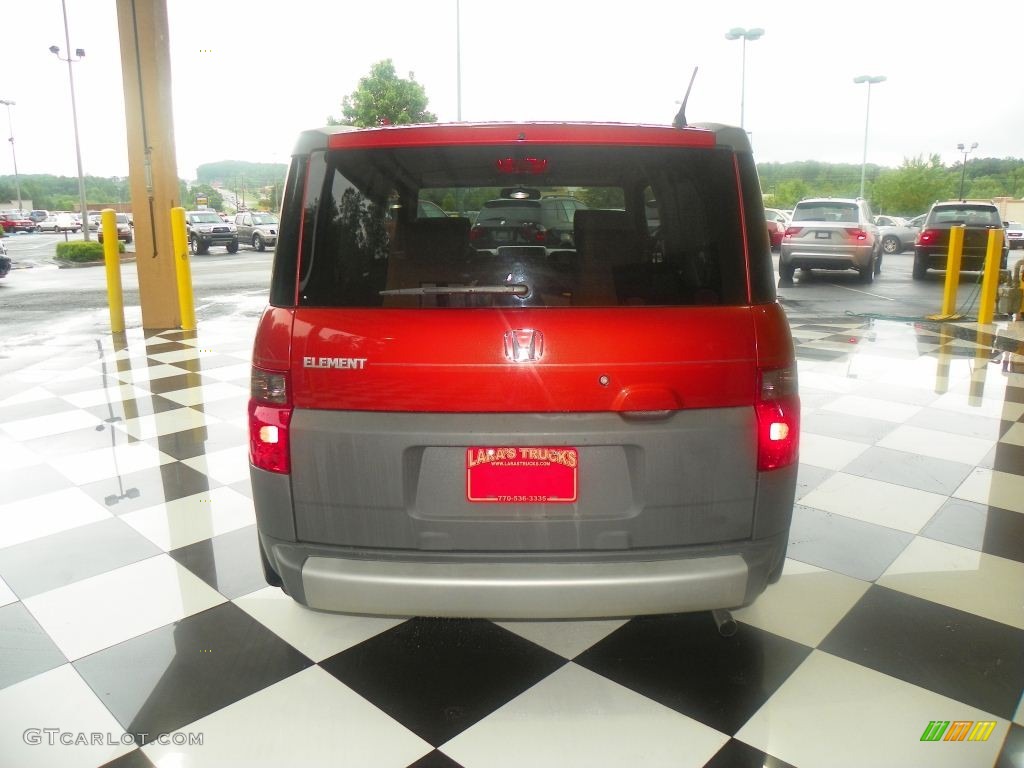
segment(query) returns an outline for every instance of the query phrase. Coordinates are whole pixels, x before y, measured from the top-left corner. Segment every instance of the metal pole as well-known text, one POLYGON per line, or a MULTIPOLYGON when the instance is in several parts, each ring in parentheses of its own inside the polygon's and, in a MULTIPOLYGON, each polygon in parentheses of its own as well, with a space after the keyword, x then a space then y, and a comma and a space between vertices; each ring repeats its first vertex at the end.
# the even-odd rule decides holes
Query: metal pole
POLYGON ((22 200, 20 190, 20 182, 16 159, 15 142, 13 131, 13 123, 11 115, 11 106, 15 106, 16 102, 8 100, 0 100, 0 104, 4 104, 7 108, 10 135, 9 140, 11 145, 13 166, 16 184, 16 192, 18 200, 18 207, 19 213, 22 209, 22 200))
POLYGON ((963 156, 962 171, 958 195, 958 199, 963 199, 963 190, 965 181, 965 177, 967 157, 967 151, 964 151, 963 156))
POLYGON ((866 169, 866 162, 868 142, 871 88, 872 83, 869 79, 867 82, 867 95, 864 138, 862 161, 862 168, 859 197, 863 199, 865 191, 866 169))
POLYGON ((742 39, 742 53, 741 76, 741 114, 740 125, 741 129, 744 129, 745 123, 745 67, 746 51, 745 53, 747 37, 744 35, 742 39))
POLYGON ((90 238, 90 233, 88 225, 88 213, 81 154, 73 74, 69 32, 66 8, 66 0, 62 0, 62 6, 65 34, 69 80, 76 151, 78 179, 81 213, 83 220, 82 232, 84 241, 88 242, 90 238))

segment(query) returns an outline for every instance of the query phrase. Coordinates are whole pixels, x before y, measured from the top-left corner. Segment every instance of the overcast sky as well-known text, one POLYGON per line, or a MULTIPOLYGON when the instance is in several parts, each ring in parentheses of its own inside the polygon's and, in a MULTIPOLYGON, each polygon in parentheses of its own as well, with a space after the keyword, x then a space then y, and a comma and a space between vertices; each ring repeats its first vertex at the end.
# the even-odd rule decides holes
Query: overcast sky
MULTIPOLYGON (((959 160, 957 142, 980 144, 971 157, 1024 157, 1024 100, 1020 88, 1024 1, 992 0, 981 5, 863 0, 851 3, 648 0, 608 3, 591 0, 461 0, 462 120, 581 120, 670 123, 694 66, 700 67, 687 110, 689 120, 740 123, 742 42, 724 39, 730 27, 764 28, 763 38, 746 44, 746 122, 758 162, 812 160, 860 164, 863 153, 867 87, 851 82, 856 75, 886 75, 888 81, 871 87, 868 162, 897 168, 905 158, 938 153, 948 165, 959 160)), ((318 0, 168 0, 178 175, 191 180, 197 165, 226 159, 285 163, 299 131, 324 124, 377 60, 392 58, 401 77, 413 71, 441 122, 458 118, 456 0, 365 2, 318 0)), ((51 44, 66 49, 60 0, 3 0, 0 98, 17 102, 11 110, 19 173, 76 174, 67 66, 48 52, 51 44)), ((104 176, 128 174, 115 0, 66 0, 72 48, 84 48, 87 57, 73 67, 85 173, 104 176)), ((12 155, 0 147, 0 176, 13 173, 12 155)), ((7 136, 6 114, 0 111, 0 134, 7 136)))

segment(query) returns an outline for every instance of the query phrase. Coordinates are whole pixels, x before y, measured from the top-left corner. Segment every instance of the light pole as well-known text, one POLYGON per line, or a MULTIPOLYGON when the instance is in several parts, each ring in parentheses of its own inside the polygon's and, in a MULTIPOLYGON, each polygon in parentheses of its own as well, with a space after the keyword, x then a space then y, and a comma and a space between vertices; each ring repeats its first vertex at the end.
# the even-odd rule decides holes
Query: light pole
POLYGON ((0 100, 0 104, 7 106, 10 136, 9 134, 9 141, 11 145, 13 165, 16 184, 16 192, 18 200, 18 209, 20 214, 22 208, 22 200, 20 190, 20 183, 16 159, 15 143, 13 131, 13 125, 10 108, 16 105, 16 102, 12 100, 0 100))
POLYGON ((741 108, 740 127, 744 129, 745 111, 745 78, 746 42, 756 40, 764 35, 765 30, 761 28, 746 29, 739 27, 731 28, 724 37, 728 40, 742 39, 741 97, 741 108))
POLYGON ((867 95, 865 125, 864 143, 862 161, 862 168, 859 197, 864 199, 865 187, 866 163, 868 139, 868 131, 870 112, 870 107, 871 85, 883 82, 887 79, 885 76, 874 76, 862 75, 854 78, 853 81, 856 84, 867 83, 868 88, 867 95))
POLYGON ((978 147, 978 142, 974 142, 967 148, 963 142, 957 145, 958 150, 963 153, 963 158, 962 171, 959 190, 958 199, 963 199, 963 193, 968 153, 972 151, 978 147))
POLYGON ((87 206, 78 127, 77 114, 72 64, 84 58, 86 52, 81 48, 75 49, 75 58, 71 58, 69 33, 66 6, 66 0, 62 0, 62 4, 66 49, 68 53, 68 57, 62 57, 58 46, 50 46, 49 50, 59 59, 67 62, 71 100, 76 153, 83 237, 85 241, 90 241, 90 231, 88 225, 88 210, 87 206))

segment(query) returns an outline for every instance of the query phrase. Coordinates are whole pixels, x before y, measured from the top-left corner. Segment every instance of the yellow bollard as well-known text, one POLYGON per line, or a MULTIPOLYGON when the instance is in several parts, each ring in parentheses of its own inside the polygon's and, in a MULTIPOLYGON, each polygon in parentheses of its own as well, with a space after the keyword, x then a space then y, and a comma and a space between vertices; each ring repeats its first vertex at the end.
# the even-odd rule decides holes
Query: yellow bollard
MULTIPOLYGON (((114 209, 103 209, 101 216, 101 223, 104 251, 104 257, 107 285, 109 312, 112 333, 123 333, 125 329, 125 324, 120 264, 119 240, 117 232, 116 215, 114 209)), ((88 226, 88 213, 84 212, 83 226, 88 226)))
POLYGON ((1003 228, 992 228, 989 232, 979 306, 978 317, 978 324, 991 324, 994 318, 996 295, 999 279, 1000 265, 1002 246, 1003 228))
POLYGON ((183 330, 196 330, 196 322, 187 237, 187 231, 185 218, 186 212, 183 207, 176 207, 171 209, 171 225, 178 293, 179 306, 181 318, 181 326, 183 330))
POLYGON ((942 310, 942 315, 949 317, 953 316, 955 312, 965 231, 965 225, 952 226, 950 230, 942 310))

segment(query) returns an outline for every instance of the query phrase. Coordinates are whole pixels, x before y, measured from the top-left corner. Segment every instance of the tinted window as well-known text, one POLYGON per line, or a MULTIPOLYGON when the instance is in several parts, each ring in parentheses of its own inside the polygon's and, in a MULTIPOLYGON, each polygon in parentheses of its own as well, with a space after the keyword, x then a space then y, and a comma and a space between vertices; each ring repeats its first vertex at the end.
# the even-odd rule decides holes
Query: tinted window
POLYGON ((400 307, 575 306, 738 304, 746 302, 747 286, 733 155, 728 150, 558 146, 532 148, 547 160, 545 174, 520 177, 500 173, 498 161, 514 150, 507 147, 457 147, 335 151, 326 155, 323 175, 311 174, 307 191, 299 286, 300 306, 400 307), (541 197, 564 194, 569 190, 587 206, 577 209, 569 233, 540 223, 541 197), (423 219, 412 215, 422 194, 431 196, 457 188, 461 210, 480 210, 473 226, 465 215, 423 219), (645 202, 657 199, 661 224, 652 236, 645 202))
POLYGON ((815 202, 810 204, 798 203, 793 213, 793 222, 807 221, 830 222, 857 222, 859 218, 859 211, 856 203, 824 202, 815 202))
POLYGON ((969 227, 984 227, 1003 226, 997 209, 989 205, 965 205, 938 206, 933 209, 929 217, 928 226, 947 227, 964 224, 969 227))

